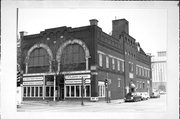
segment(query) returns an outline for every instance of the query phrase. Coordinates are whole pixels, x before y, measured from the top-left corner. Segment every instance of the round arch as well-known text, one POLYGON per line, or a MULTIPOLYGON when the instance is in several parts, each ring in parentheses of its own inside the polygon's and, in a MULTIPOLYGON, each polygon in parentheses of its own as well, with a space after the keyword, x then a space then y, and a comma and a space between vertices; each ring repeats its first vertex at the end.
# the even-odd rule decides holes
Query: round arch
POLYGON ((50 73, 52 69, 51 66, 53 59, 53 54, 51 50, 47 45, 42 43, 39 43, 34 45, 28 50, 25 62, 26 64, 26 74, 28 71, 28 67, 30 55, 34 49, 35 50, 37 48, 41 48, 45 49, 50 57, 49 62, 50 63, 49 67, 49 71, 50 73))
POLYGON ((88 65, 88 58, 90 58, 90 55, 89 50, 84 42, 78 39, 72 39, 74 40, 69 40, 62 44, 59 48, 56 55, 56 59, 58 63, 58 72, 60 72, 60 67, 61 57, 63 50, 66 46, 71 44, 75 44, 75 43, 79 45, 84 49, 86 62, 86 69, 87 71, 89 66, 88 65))

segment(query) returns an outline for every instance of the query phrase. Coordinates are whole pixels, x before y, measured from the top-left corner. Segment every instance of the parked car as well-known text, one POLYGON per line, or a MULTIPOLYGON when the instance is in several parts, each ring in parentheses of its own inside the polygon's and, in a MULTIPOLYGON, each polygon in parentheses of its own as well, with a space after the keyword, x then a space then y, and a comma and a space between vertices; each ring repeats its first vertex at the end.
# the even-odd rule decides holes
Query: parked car
POLYGON ((134 102, 141 101, 141 96, 136 93, 133 93, 132 92, 128 93, 125 97, 125 102, 128 102, 133 101, 134 102))
POLYGON ((141 100, 148 100, 150 97, 148 93, 146 92, 142 92, 141 95, 141 100))
POLYGON ((158 91, 155 91, 154 93, 153 91, 150 97, 153 98, 160 98, 160 95, 158 91))

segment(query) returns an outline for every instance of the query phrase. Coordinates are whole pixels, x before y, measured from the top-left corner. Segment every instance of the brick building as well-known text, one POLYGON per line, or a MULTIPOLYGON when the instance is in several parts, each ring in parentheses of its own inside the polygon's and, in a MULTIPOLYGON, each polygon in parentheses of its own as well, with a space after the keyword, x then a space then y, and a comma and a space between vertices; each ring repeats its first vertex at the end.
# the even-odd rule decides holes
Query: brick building
POLYGON ((37 34, 29 35, 24 35, 24 32, 21 32, 21 67, 24 72, 23 83, 23 95, 24 99, 52 99, 54 94, 54 85, 56 85, 57 97, 61 99, 81 99, 81 91, 82 77, 86 78, 85 84, 84 97, 88 100, 104 100, 107 94, 111 96, 111 99, 123 99, 126 93, 131 91, 142 92, 151 92, 151 61, 150 56, 146 55, 146 54, 135 39, 129 35, 128 21, 124 19, 114 20, 112 22, 112 35, 106 34, 98 25, 98 20, 92 19, 90 21, 90 25, 76 28, 67 27, 65 26, 56 28, 48 29, 37 34), (107 78, 109 83, 106 91, 105 79, 107 78))

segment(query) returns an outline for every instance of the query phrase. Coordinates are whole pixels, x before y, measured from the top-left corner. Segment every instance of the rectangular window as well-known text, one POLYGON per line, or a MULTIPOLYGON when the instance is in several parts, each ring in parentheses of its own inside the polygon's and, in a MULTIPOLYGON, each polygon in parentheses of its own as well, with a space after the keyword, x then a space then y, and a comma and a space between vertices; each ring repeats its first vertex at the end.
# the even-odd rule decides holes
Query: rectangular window
POLYGON ((27 95, 29 98, 30 94, 30 87, 27 87, 27 95))
POLYGON ((143 89, 145 89, 145 83, 143 81, 143 89))
POLYGON ((114 71, 115 67, 115 62, 113 58, 112 59, 112 68, 114 71))
POLYGON ((76 97, 80 97, 80 87, 78 86, 76 86, 76 97))
POLYGON ((144 76, 144 68, 142 68, 142 76, 144 76))
POLYGON ((109 58, 110 57, 106 56, 106 68, 109 68, 109 58))
POLYGON ((149 79, 150 75, 149 76, 150 72, 150 71, 148 70, 147 76, 149 79))
POLYGON ((34 87, 31 87, 31 96, 34 97, 34 87))
POLYGON ((49 97, 49 87, 46 87, 46 97, 49 97))
POLYGON ((137 90, 139 87, 139 82, 137 80, 137 90))
POLYGON ((41 86, 40 89, 40 97, 43 96, 43 91, 41 86))
POLYGON ((86 97, 89 97, 90 95, 90 86, 88 84, 86 87, 86 97))
POLYGON ((71 97, 75 97, 75 93, 74 95, 75 89, 74 91, 75 87, 73 86, 71 86, 71 97))
POLYGON ((136 65, 136 75, 138 75, 138 67, 136 65))
POLYGON ((69 97, 70 95, 69 90, 70 92, 70 87, 68 86, 66 86, 66 96, 69 97))
POLYGON ((105 87, 106 86, 102 85, 97 86, 99 87, 99 97, 105 97, 105 87))
POLYGON ((141 67, 139 67, 139 74, 141 77, 141 67))
POLYGON ((54 94, 54 87, 51 87, 51 95, 53 98, 54 94))
POLYGON ((118 66, 118 71, 120 71, 120 61, 119 60, 117 61, 118 65, 117 68, 118 66))
POLYGON ((121 83, 120 81, 122 80, 119 78, 118 79, 118 87, 120 87, 121 83))
POLYGON ((35 96, 38 97, 38 87, 35 87, 36 91, 35 89, 35 96))
POLYGON ((26 87, 24 87, 23 89, 24 93, 23 91, 24 94, 24 97, 26 97, 26 87))
POLYGON ((120 61, 122 62, 122 72, 124 72, 124 61, 120 61))
POLYGON ((103 67, 102 66, 102 54, 99 54, 99 66, 103 67))

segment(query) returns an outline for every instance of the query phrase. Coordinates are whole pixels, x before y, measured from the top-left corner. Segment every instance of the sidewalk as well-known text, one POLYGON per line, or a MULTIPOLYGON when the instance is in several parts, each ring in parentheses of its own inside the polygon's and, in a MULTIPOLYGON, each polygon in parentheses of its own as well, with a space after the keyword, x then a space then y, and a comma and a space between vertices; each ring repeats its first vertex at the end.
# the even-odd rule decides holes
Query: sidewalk
MULTIPOLYGON (((22 105, 47 105, 51 106, 56 105, 62 105, 60 104, 65 105, 77 105, 81 104, 81 100, 77 101, 71 101, 73 100, 69 101, 64 100, 66 101, 49 101, 45 100, 43 101, 24 101, 23 100, 22 105)), ((89 105, 100 104, 120 104, 124 102, 124 100, 123 99, 119 99, 117 100, 111 100, 110 103, 105 102, 107 101, 102 101, 94 102, 84 101, 84 103, 89 105)))

